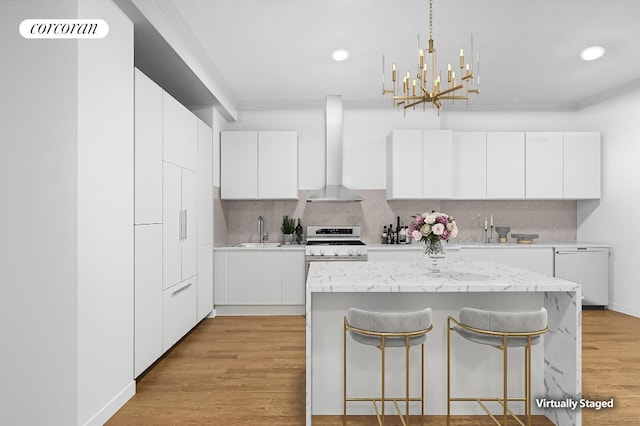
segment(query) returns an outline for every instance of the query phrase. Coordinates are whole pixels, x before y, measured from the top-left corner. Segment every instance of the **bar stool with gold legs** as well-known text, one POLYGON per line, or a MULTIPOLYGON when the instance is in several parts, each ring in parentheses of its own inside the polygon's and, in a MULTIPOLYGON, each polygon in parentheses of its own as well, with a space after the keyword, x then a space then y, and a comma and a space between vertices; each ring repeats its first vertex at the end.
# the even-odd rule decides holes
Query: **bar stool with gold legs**
POLYGON ((385 401, 393 401, 403 425, 409 425, 409 403, 419 401, 421 405, 421 422, 424 415, 424 344, 426 340, 426 335, 432 328, 432 314, 429 308, 417 312, 395 313, 388 313, 367 311, 351 307, 344 318, 343 347, 343 365, 344 369, 343 394, 343 422, 346 418, 348 402, 373 402, 379 425, 384 425, 385 407, 385 401), (352 398, 347 396, 347 331, 357 343, 378 347, 381 353, 381 396, 352 398), (388 397, 385 393, 385 350, 389 347, 405 347, 405 397, 388 397), (409 397, 409 347, 421 345, 421 397, 409 397), (398 402, 405 401, 405 417, 404 419, 398 402), (377 408, 380 401, 381 411, 377 408))
POLYGON ((547 311, 543 307, 539 311, 525 312, 504 312, 488 311, 471 308, 463 308, 459 315, 459 321, 449 316, 447 325, 447 425, 450 425, 451 409, 451 402, 462 401, 474 401, 478 403, 497 425, 502 424, 483 402, 498 402, 502 407, 502 415, 503 425, 507 425, 508 416, 512 417, 521 425, 531 425, 531 346, 539 343, 542 339, 542 334, 548 331, 547 324, 547 311), (451 397, 451 331, 455 331, 459 335, 468 341, 492 346, 502 351, 503 359, 503 397, 451 397), (507 390, 508 381, 507 372, 507 347, 524 347, 524 397, 509 397, 507 390), (525 406, 524 422, 517 417, 507 404, 514 401, 524 402, 525 406))

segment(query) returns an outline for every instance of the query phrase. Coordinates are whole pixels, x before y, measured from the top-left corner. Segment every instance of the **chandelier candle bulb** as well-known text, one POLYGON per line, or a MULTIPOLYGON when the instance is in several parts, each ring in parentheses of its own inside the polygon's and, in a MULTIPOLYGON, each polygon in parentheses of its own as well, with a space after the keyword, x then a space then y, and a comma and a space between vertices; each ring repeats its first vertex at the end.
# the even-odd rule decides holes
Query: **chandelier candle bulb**
POLYGON ((461 70, 464 66, 464 55, 462 47, 460 50, 460 59, 459 61, 461 70))

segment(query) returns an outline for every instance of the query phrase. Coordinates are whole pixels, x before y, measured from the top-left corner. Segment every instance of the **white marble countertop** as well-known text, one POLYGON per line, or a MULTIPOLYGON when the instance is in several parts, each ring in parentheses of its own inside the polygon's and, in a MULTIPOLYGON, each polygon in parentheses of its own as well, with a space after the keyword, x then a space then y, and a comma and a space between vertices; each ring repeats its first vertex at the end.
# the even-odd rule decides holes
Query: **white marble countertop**
POLYGON ((441 261, 440 272, 428 272, 430 263, 425 260, 410 262, 313 262, 310 266, 307 282, 308 291, 312 293, 351 292, 513 292, 543 292, 574 291, 581 286, 572 282, 493 262, 483 262, 461 261, 453 262, 441 261))
POLYGON ((213 247, 213 251, 246 251, 250 250, 254 251, 275 250, 294 250, 305 251, 305 245, 292 244, 284 245, 284 244, 279 246, 252 247, 232 246, 219 246, 213 247))
MULTIPOLYGON (((471 242, 456 242, 450 241, 448 245, 448 249, 467 248, 490 248, 494 249, 501 248, 527 249, 532 248, 573 248, 577 247, 600 248, 609 248, 610 245, 598 243, 584 242, 534 242, 531 244, 519 244, 514 242, 508 243, 493 243, 471 242)), ((367 244, 366 246, 368 251, 385 250, 423 250, 423 245, 416 243, 410 244, 367 244)))

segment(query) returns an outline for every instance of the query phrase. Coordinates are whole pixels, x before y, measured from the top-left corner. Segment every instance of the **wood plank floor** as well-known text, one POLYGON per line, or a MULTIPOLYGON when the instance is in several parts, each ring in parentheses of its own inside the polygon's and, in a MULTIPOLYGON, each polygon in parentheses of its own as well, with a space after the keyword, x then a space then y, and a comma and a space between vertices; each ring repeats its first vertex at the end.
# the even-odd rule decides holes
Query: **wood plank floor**
MULTIPOLYGON (((136 394, 107 424, 111 426, 124 425, 213 425, 304 426, 305 402, 305 327, 303 316, 282 317, 221 317, 203 321, 178 345, 138 381, 136 394)), ((583 311, 583 396, 595 399, 614 399, 615 408, 611 410, 583 410, 583 425, 639 425, 640 418, 640 319, 610 311, 583 311)), ((314 417, 314 426, 342 426, 341 417, 337 416, 314 417)), ((456 425, 491 425, 487 418, 466 417, 456 419, 456 425)), ((352 417, 347 425, 375 425, 374 418, 352 417)), ((427 416, 424 425, 445 425, 445 416, 427 416)), ((399 424, 397 417, 389 417, 388 426, 399 424)), ((536 418, 536 425, 550 424, 545 418, 536 418)))

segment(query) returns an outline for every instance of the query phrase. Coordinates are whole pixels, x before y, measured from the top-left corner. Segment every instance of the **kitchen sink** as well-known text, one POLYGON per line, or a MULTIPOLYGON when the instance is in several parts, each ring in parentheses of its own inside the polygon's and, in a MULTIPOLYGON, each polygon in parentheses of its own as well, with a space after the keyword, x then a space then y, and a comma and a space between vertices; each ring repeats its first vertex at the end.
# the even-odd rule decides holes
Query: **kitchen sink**
POLYGON ((259 243, 253 242, 248 242, 246 243, 242 243, 235 245, 235 247, 254 248, 263 248, 276 247, 280 247, 281 245, 280 243, 268 242, 259 243))

